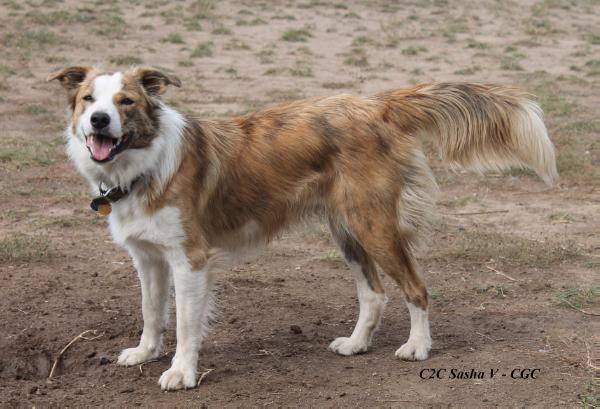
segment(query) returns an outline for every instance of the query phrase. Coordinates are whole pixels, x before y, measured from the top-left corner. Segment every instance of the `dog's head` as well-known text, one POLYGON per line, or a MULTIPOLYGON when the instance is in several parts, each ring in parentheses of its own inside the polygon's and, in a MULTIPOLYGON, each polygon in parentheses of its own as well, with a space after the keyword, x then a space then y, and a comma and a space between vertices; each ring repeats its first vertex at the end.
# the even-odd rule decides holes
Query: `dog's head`
POLYGON ((50 75, 47 80, 59 80, 62 86, 67 89, 72 118, 72 137, 77 138, 86 146, 92 161, 102 164, 118 160, 119 154, 129 149, 143 149, 148 147, 157 135, 159 99, 169 85, 180 86, 180 80, 153 68, 136 68, 126 72, 104 73, 95 68, 87 66, 76 66, 63 69, 50 75))

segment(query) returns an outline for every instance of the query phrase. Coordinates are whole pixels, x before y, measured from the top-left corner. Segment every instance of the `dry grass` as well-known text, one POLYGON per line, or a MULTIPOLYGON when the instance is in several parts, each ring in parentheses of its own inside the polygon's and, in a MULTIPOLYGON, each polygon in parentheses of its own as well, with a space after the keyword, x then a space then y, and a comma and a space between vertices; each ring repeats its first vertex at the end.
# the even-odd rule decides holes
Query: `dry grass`
POLYGON ((19 262, 37 262, 42 261, 48 258, 50 253, 49 239, 43 235, 30 236, 22 234, 15 234, 0 240, 0 262, 6 262, 10 263, 19 262))
POLYGON ((452 239, 448 246, 442 250, 442 257, 449 257, 475 263, 484 263, 494 261, 506 266, 533 267, 548 267, 559 264, 565 261, 575 259, 581 256, 582 250, 573 242, 540 241, 526 239, 521 237, 492 232, 487 232, 472 230, 458 233, 456 237, 452 239))

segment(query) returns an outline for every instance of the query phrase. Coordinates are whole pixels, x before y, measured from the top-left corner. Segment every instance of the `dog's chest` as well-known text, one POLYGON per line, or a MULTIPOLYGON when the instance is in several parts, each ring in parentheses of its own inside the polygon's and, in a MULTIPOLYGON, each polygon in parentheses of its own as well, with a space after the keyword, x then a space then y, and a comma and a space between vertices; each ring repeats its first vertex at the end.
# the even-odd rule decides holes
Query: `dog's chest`
POLYGON ((174 207, 166 207, 150 214, 145 211, 143 203, 134 197, 129 197, 113 205, 113 210, 109 218, 110 229, 115 242, 123 246, 127 240, 141 240, 163 246, 171 247, 180 245, 184 239, 184 231, 181 223, 180 212, 178 208, 174 207))

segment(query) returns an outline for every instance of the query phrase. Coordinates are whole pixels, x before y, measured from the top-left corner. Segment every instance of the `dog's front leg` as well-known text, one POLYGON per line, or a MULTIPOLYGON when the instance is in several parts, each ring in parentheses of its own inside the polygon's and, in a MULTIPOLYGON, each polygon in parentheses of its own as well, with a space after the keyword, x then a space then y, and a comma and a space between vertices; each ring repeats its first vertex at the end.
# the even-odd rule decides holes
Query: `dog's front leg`
POLYGON ((168 257, 173 275, 176 303, 177 327, 176 333, 177 337, 176 353, 173 358, 171 368, 163 373, 158 381, 162 389, 171 390, 196 387, 198 353, 203 339, 207 332, 209 319, 212 311, 213 302, 212 279, 209 263, 200 269, 192 268, 183 250, 173 250, 168 257))
POLYGON ((118 359, 118 364, 127 366, 136 365, 155 358, 160 354, 162 339, 162 335, 166 328, 168 308, 168 301, 170 286, 169 267, 160 249, 149 244, 133 241, 127 243, 127 247, 131 255, 140 280, 142 297, 142 311, 144 322, 142 335, 138 347, 129 348, 122 351, 118 359))

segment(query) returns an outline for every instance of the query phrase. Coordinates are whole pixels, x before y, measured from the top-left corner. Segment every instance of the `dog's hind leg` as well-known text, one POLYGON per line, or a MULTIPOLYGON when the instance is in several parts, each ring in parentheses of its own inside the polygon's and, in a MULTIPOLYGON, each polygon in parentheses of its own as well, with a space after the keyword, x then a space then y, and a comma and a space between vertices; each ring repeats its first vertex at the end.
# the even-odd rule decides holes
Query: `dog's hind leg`
POLYGON ((431 346, 431 340, 428 317, 428 296, 426 288, 418 274, 416 261, 412 252, 410 242, 406 239, 394 228, 383 228, 379 230, 373 228, 373 234, 360 239, 369 253, 374 255, 375 260, 385 273, 389 275, 397 283, 404 293, 411 320, 411 327, 408 341, 396 351, 396 357, 407 360, 422 360, 427 359, 431 346))
POLYGON ((203 340, 208 331, 208 322, 211 316, 213 307, 213 289, 214 281, 212 264, 210 258, 201 269, 194 268, 190 263, 183 248, 169 250, 167 258, 172 271, 176 302, 176 317, 177 321, 176 330, 177 342, 175 354, 170 368, 161 375, 159 382, 163 390, 172 390, 186 388, 196 387, 198 354, 203 340))
POLYGON ((127 243, 127 247, 133 259, 140 280, 142 296, 142 311, 144 323, 143 330, 139 345, 136 347, 123 350, 118 359, 118 364, 127 366, 139 364, 157 357, 160 353, 162 340, 162 335, 166 329, 168 308, 168 301, 170 286, 169 268, 159 249, 151 245, 133 241, 127 243))
POLYGON ((386 299, 383 287, 377 272, 376 267, 371 258, 365 251, 359 242, 345 229, 343 225, 330 219, 330 227, 333 237, 340 247, 349 266, 354 274, 359 302, 359 317, 354 330, 350 337, 339 337, 332 342, 329 347, 333 351, 342 355, 351 355, 366 351, 371 343, 372 337, 378 326, 384 311, 386 299))

